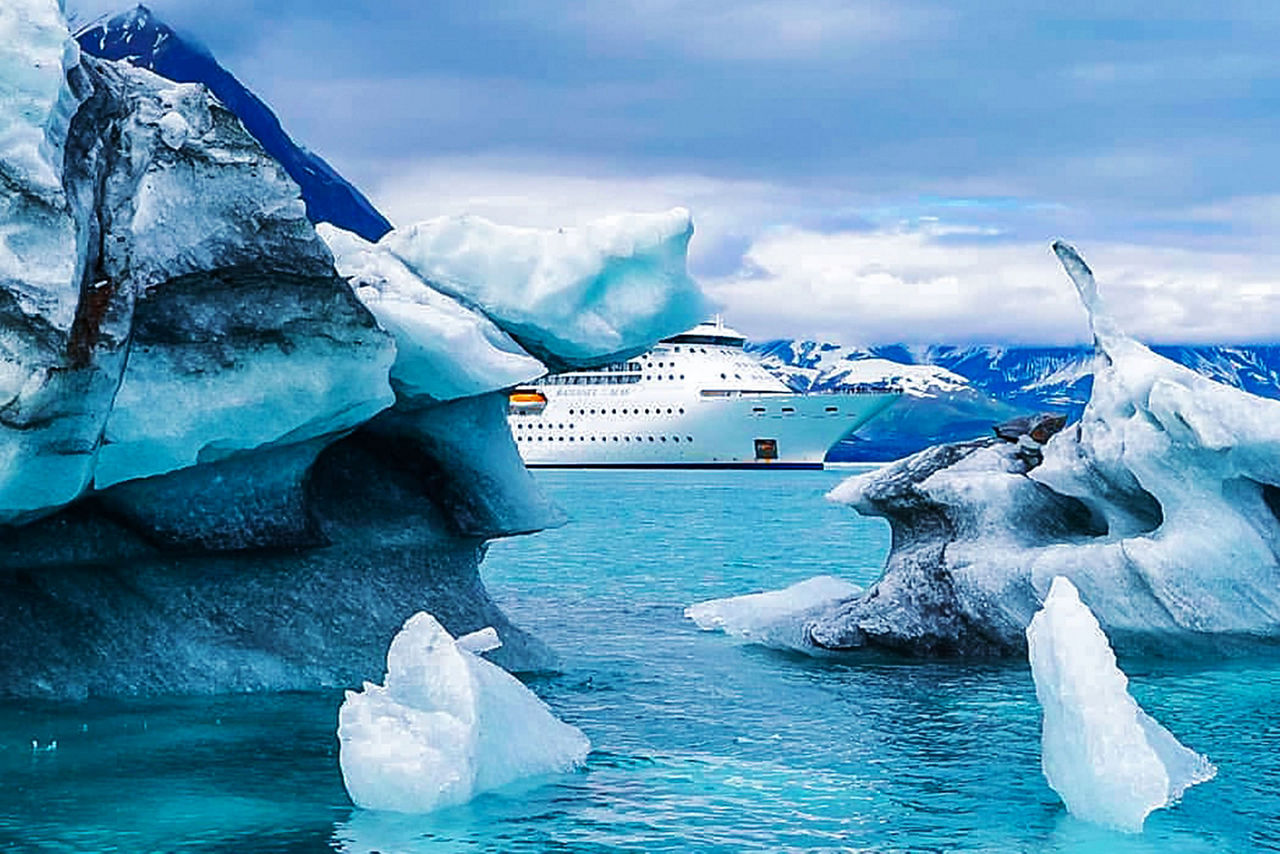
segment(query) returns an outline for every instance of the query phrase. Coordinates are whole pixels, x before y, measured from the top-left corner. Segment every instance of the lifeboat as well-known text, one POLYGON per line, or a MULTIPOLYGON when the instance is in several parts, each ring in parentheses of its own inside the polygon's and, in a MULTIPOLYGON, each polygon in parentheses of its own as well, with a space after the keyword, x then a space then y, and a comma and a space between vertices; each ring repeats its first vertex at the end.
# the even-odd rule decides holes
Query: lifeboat
POLYGON ((535 388, 524 387, 513 390, 509 396, 508 415, 534 415, 542 413, 547 404, 547 398, 542 392, 535 388))

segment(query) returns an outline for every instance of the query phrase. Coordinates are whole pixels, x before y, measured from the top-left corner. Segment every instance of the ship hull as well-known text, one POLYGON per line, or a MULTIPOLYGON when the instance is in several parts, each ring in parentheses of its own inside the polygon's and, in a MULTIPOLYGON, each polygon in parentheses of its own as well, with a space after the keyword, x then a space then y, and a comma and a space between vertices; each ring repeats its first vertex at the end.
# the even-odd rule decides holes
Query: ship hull
POLYGON ((733 393, 689 399, 677 395, 638 399, 624 389, 568 388, 547 391, 547 404, 540 413, 513 413, 508 419, 525 463, 531 468, 633 468, 762 469, 788 470, 822 468, 827 450, 844 435, 858 428, 898 398, 894 393, 811 395, 733 393))

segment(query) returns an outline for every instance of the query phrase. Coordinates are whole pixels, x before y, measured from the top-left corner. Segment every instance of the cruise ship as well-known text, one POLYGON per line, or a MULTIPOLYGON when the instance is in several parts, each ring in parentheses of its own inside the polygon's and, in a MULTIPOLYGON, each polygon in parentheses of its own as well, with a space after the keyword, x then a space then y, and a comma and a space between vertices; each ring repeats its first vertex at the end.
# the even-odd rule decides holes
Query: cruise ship
POLYGON ((660 342, 654 349, 634 359, 589 370, 550 375, 530 385, 515 388, 509 397, 508 420, 523 459, 528 467, 602 468, 757 468, 820 469, 829 446, 891 405, 902 392, 888 385, 868 385, 846 393, 800 394, 793 391, 744 351, 745 337, 717 319, 660 342))

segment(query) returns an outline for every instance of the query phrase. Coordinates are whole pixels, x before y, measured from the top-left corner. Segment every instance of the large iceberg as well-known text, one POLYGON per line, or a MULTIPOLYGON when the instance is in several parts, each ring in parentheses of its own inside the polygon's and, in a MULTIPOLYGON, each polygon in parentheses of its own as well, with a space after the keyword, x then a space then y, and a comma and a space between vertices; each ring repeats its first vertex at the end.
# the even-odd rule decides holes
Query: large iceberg
MULTIPOLYGON (((303 189, 252 133, 270 114, 235 112, 200 83, 176 83, 134 64, 95 57, 69 37, 58 0, 11 0, 0 7, 0 621, 0 695, 45 696, 301 689, 349 684, 376 666, 406 614, 427 609, 456 634, 492 624, 507 642, 491 656, 513 670, 553 667, 550 652, 508 622, 488 596, 477 572, 487 540, 561 525, 566 519, 526 472, 506 424, 506 388, 546 372, 548 365, 516 341, 500 319, 430 283, 386 248, 351 237, 338 265, 308 218, 303 189)), ((557 323, 568 324, 572 359, 609 361, 618 347, 640 349, 688 325, 687 307, 701 300, 683 268, 689 220, 683 214, 672 240, 650 241, 661 229, 645 218, 621 220, 579 272, 595 284, 547 315, 530 339, 552 341, 557 323), (588 340, 570 319, 580 308, 594 329, 608 316, 614 330, 588 340)), ((82 42, 174 74, 172 34, 141 9, 82 36, 82 42)), ((488 256, 495 268, 528 266, 522 243, 501 239, 488 256)), ((244 89, 203 57, 227 99, 240 100, 244 89)), ((505 277, 515 303, 527 297, 520 282, 505 277)))
POLYGON ((1052 581, 1048 596, 1026 630, 1036 694, 1043 711, 1042 762, 1045 778, 1076 818, 1126 831, 1140 831, 1149 812, 1174 803, 1190 787, 1213 778, 1217 770, 1206 758, 1180 744, 1172 734, 1143 711, 1128 692, 1126 675, 1117 667, 1115 656, 1099 624, 1070 581, 1060 576, 1052 581))
POLYGON ((530 777, 568 771, 583 764, 591 746, 582 731, 557 719, 547 706, 517 679, 477 654, 494 646, 495 636, 491 630, 455 640, 431 614, 419 613, 410 618, 389 646, 384 685, 365 683, 361 692, 347 691, 339 713, 340 764, 346 789, 357 807, 417 814, 469 801, 473 796, 530 777))
POLYGON ((865 595, 851 598, 812 621, 807 630, 812 644, 831 650, 878 646, 920 654, 1016 654, 1025 647, 1024 629, 1055 576, 1066 576, 1081 590, 1118 649, 1176 655, 1207 646, 1224 649, 1280 638, 1280 404, 1218 383, 1158 355, 1122 333, 1104 309, 1091 273, 1074 249, 1060 243, 1054 247, 1078 289, 1093 326, 1096 348, 1094 389, 1081 421, 1052 436, 1035 454, 1021 444, 992 439, 938 446, 839 485, 829 496, 864 513, 890 519, 894 541, 883 577, 865 595))
POLYGON ((753 643, 776 648, 805 650, 808 646, 805 628, 808 621, 823 610, 860 592, 859 586, 826 574, 807 579, 782 589, 705 601, 687 607, 683 615, 705 631, 721 631, 728 635, 753 643))

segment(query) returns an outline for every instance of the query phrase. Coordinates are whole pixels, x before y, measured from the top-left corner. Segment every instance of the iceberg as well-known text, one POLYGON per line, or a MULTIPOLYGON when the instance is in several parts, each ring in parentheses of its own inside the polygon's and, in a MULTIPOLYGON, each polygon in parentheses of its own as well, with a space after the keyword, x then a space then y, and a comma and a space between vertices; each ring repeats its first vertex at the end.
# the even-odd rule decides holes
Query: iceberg
POLYGON ((530 777, 569 771, 583 764, 591 746, 582 731, 557 719, 542 701, 514 677, 471 650, 493 646, 492 629, 455 640, 432 615, 424 612, 412 616, 393 640, 387 653, 387 668, 383 686, 365 682, 362 691, 347 691, 339 713, 340 764, 345 786, 357 807, 417 814, 468 801, 476 795, 530 777))
POLYGON ((806 640, 805 626, 809 618, 841 601, 857 595, 861 588, 836 577, 825 575, 811 578, 778 590, 705 601, 685 608, 684 617, 693 620, 703 631, 720 631, 750 642, 781 649, 811 649, 806 640))
POLYGON ((893 545, 882 578, 867 592, 814 619, 808 629, 811 643, 826 650, 878 646, 921 655, 1019 654, 1026 648, 1023 630, 1056 576, 1067 576, 1082 592, 1118 650, 1171 655, 1230 650, 1280 638, 1280 404, 1219 383, 1160 356, 1124 334, 1106 312, 1091 271, 1073 248, 1059 242, 1053 246, 1078 290, 1096 336, 1093 391, 1080 421, 1051 436, 1033 456, 1018 445, 994 438, 936 446, 838 486, 829 496, 865 514, 887 517, 893 527, 893 545))
POLYGON ((1042 761, 1045 778, 1076 818, 1124 831, 1139 832, 1149 812, 1173 804, 1189 787, 1213 779, 1217 770, 1206 758, 1180 744, 1172 734, 1143 711, 1128 692, 1126 675, 1117 667, 1115 656, 1098 622, 1069 580, 1061 576, 1054 578, 1042 608, 1032 619, 1026 632, 1036 694, 1043 711, 1042 761))
MULTIPOLYGON (((381 244, 335 237, 332 252, 311 222, 331 202, 347 211, 331 220, 379 237, 385 223, 346 190, 291 155, 268 110, 207 57, 140 8, 70 38, 58 0, 9 0, 0 9, 0 620, 0 696, 59 697, 309 689, 349 683, 377 667, 406 614, 427 610, 459 633, 492 625, 507 643, 488 654, 505 667, 526 672, 554 668, 551 651, 509 623, 486 592, 477 570, 489 539, 537 531, 566 521, 523 466, 506 423, 506 389, 549 368, 481 306, 438 288, 381 244), (299 186, 290 168, 301 163, 311 187, 299 186), (180 66, 188 59, 201 66, 188 78, 180 66)), ((609 361, 616 347, 643 349, 686 324, 680 312, 701 299, 684 270, 688 215, 665 219, 625 218, 583 252, 556 251, 531 266, 519 239, 467 251, 500 269, 562 272, 577 257, 589 286, 560 273, 549 277, 556 295, 531 340, 555 340, 554 325, 565 324, 575 358, 609 361), (591 338, 603 318, 617 326, 591 338)), ((528 297, 508 275, 493 285, 515 288, 505 306, 528 297)))
POLYGON ((503 226, 478 216, 441 217, 392 231, 377 243, 433 288, 488 316, 527 351, 554 371, 589 367, 641 352, 653 342, 688 329, 705 318, 708 307, 686 269, 686 255, 693 228, 688 210, 677 208, 661 214, 632 214, 607 217, 582 227, 548 230, 503 226))

